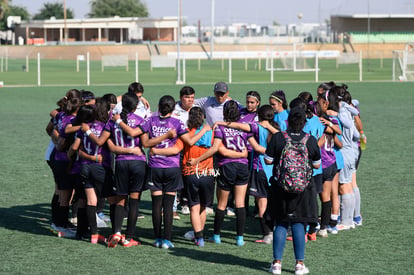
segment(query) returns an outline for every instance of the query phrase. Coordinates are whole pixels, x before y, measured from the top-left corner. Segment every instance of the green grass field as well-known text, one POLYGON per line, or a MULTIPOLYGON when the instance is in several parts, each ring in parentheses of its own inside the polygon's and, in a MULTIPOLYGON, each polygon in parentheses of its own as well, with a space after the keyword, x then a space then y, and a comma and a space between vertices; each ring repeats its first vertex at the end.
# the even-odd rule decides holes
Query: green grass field
MULTIPOLYGON (((254 243, 260 235, 259 224, 252 216, 247 219, 245 238, 247 242, 245 246, 239 248, 234 245, 235 218, 226 218, 223 230, 223 242, 220 246, 207 243, 202 250, 183 238, 183 234, 191 228, 189 217, 181 215, 181 221, 174 221, 173 240, 176 248, 167 251, 150 247, 153 237, 149 192, 144 193, 141 208, 145 218, 138 221, 136 235, 142 243, 141 247, 111 249, 81 241, 59 238, 49 232, 50 203, 54 184, 52 174, 44 159, 44 152, 49 140, 45 132, 49 111, 55 108, 55 103, 70 88, 84 88, 92 91, 98 96, 111 92, 118 95, 124 93, 128 84, 136 79, 131 76, 119 79, 116 73, 112 82, 124 82, 116 86, 104 85, 86 87, 81 85, 37 87, 0 87, 1 100, 0 147, 1 160, 0 165, 0 234, 3 244, 0 250, 0 274, 180 274, 265 274, 272 259, 272 247, 254 243)), ((410 242, 414 236, 412 229, 414 213, 413 187, 412 180, 414 144, 410 141, 414 135, 413 122, 414 82, 348 82, 353 97, 360 100, 362 119, 368 140, 367 149, 363 154, 358 174, 358 184, 361 190, 364 225, 360 228, 306 244, 306 263, 312 274, 414 274, 414 258, 410 242)), ((245 93, 253 89, 260 92, 264 103, 272 90, 284 89, 289 101, 300 92, 306 90, 315 93, 317 84, 304 82, 300 77, 296 76, 297 83, 254 84, 241 81, 229 85, 231 97, 243 103, 245 93)), ((178 99, 180 86, 164 84, 164 79, 153 79, 150 72, 143 72, 141 80, 145 87, 144 96, 148 98, 154 110, 159 97, 168 93, 178 99)), ((196 97, 211 95, 214 82, 221 80, 220 75, 208 72, 209 80, 186 79, 196 90, 196 97), (196 84, 202 82, 209 84, 196 84)), ((294 270, 294 257, 291 243, 286 244, 283 266, 283 274, 292 274, 294 270)), ((24 73, 16 71, 17 77, 7 73, 0 73, 2 80, 16 84, 34 84, 24 73)), ((71 82, 78 83, 76 78, 55 78, 54 84, 71 82)), ((207 220, 206 235, 212 235, 213 219, 212 215, 207 220)), ((349 75, 327 75, 326 80, 337 80, 348 79, 349 75)), ((102 234, 109 235, 110 229, 101 229, 102 234)))
MULTIPOLYGON (((77 68, 76 61, 72 60, 40 60, 40 79, 41 85, 87 85, 86 62, 79 62, 79 72, 76 72, 77 68)), ((199 64, 198 60, 185 60, 185 72, 181 73, 188 83, 209 83, 217 79, 229 81, 229 60, 201 60, 199 64)), ((233 83, 271 83, 271 73, 266 70, 266 60, 249 59, 246 63, 245 59, 234 59, 231 63, 231 78, 233 83)), ((38 65, 36 59, 30 59, 26 73, 22 71, 22 66, 26 66, 26 60, 18 59, 10 59, 1 66, 0 80, 6 85, 38 85, 38 65)), ((105 67, 104 73, 101 70, 101 61, 90 61, 90 85, 123 85, 130 82, 136 78, 135 61, 130 61, 128 72, 125 67, 105 67)), ((332 80, 349 82, 359 80, 359 71, 358 64, 342 64, 337 69, 335 59, 320 59, 319 66, 318 81, 322 82, 332 80)), ((172 68, 155 68, 151 71, 150 61, 138 61, 138 77, 140 81, 144 79, 146 84, 173 84, 177 79, 177 71, 172 68)), ((372 59, 363 61, 363 81, 392 81, 392 59, 372 59)), ((315 81, 315 72, 274 71, 273 76, 274 82, 310 82, 315 81)), ((274 68, 283 68, 279 60, 274 60, 274 68)), ((315 68, 314 60, 309 60, 307 65, 315 68)))

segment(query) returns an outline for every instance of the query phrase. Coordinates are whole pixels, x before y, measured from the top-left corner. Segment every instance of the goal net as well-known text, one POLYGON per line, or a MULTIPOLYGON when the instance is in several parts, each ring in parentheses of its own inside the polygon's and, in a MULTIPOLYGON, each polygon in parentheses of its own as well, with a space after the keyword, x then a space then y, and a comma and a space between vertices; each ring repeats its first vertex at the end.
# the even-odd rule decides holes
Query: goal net
POLYGON ((102 72, 103 72, 105 67, 125 67, 127 72, 128 71, 129 71, 128 59, 128 55, 102 55, 101 60, 102 68, 102 72))
POLYGON ((266 71, 292 71, 296 72, 311 71, 316 71, 315 60, 315 53, 310 52, 304 50, 304 44, 281 44, 268 47, 266 55, 266 71))
POLYGON ((393 51, 393 80, 407 81, 414 81, 414 43, 407 43, 403 51, 393 51))

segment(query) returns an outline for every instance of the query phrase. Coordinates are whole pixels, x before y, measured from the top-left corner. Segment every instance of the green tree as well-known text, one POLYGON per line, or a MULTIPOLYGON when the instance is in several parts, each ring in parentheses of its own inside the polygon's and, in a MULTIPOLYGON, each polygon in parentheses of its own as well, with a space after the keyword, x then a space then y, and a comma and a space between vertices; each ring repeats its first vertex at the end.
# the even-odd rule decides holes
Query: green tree
POLYGON ((4 11, 3 13, 3 17, 0 20, 0 29, 3 30, 7 29, 7 18, 10 16, 20 16, 21 18, 21 20, 27 20, 30 18, 30 14, 29 13, 25 7, 9 5, 4 11))
MULTIPOLYGON (((64 19, 64 7, 62 3, 57 2, 55 3, 44 3, 43 7, 40 9, 39 13, 35 14, 33 17, 34 20, 46 20, 52 18, 50 17, 54 17, 57 19, 64 19)), ((67 9, 66 12, 66 19, 70 19, 74 18, 74 13, 72 9, 67 9)))
POLYGON ((123 17, 148 17, 149 14, 146 5, 139 0, 91 0, 91 12, 89 13, 89 17, 94 18, 102 18, 118 16, 123 17))

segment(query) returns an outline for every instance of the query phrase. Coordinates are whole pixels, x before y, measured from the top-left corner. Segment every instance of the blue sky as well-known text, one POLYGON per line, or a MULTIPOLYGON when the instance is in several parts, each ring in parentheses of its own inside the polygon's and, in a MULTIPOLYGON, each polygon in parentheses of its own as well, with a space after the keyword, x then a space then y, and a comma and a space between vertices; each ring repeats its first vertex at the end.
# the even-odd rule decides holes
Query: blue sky
MULTIPOLYGON (((315 23, 322 22, 333 14, 339 15, 363 14, 367 14, 369 9, 370 14, 414 14, 414 1, 410 0, 290 0, 286 1, 272 0, 215 0, 215 25, 235 23, 255 23, 263 25, 270 25, 275 21, 281 24, 295 23, 299 20, 297 16, 299 13, 303 14, 302 23, 315 23)), ((212 0, 141 0, 146 3, 151 17, 158 18, 165 16, 177 16, 178 12, 178 3, 181 2, 182 14, 185 17, 188 24, 196 24, 199 19, 203 25, 211 24, 211 4, 212 0)), ((25 6, 31 14, 37 13, 45 3, 63 2, 63 0, 8 0, 14 5, 25 6)), ((67 7, 74 10, 76 18, 86 18, 90 9, 89 4, 90 0, 66 0, 67 7)))

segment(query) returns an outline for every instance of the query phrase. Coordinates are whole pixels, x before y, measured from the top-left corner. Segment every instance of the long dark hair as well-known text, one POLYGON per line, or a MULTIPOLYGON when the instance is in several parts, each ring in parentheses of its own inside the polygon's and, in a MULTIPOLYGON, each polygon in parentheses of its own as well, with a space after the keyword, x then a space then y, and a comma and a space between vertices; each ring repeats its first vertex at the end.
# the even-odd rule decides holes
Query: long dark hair
POLYGON ((237 122, 240 118, 240 112, 239 107, 236 101, 232 100, 228 100, 224 105, 223 110, 223 115, 224 121, 229 122, 237 122))
POLYGON ((91 105, 82 105, 79 109, 75 118, 72 124, 73 126, 77 126, 82 124, 83 123, 90 123, 94 121, 96 116, 96 114, 93 106, 91 105))
POLYGON ((190 109, 189 113, 188 122, 187 120, 188 129, 196 129, 203 125, 205 116, 203 111, 200 107, 196 106, 195 106, 190 109))
POLYGON ((270 105, 266 104, 261 106, 260 106, 258 110, 258 117, 259 121, 267 121, 275 128, 279 130, 280 130, 280 128, 277 122, 274 121, 274 113, 273 109, 270 105))
POLYGON ((129 113, 133 112, 136 108, 138 103, 138 98, 136 94, 131 93, 127 93, 122 96, 122 110, 120 114, 120 116, 123 122, 126 124, 128 123, 127 117, 128 113, 129 113))
POLYGON ((283 109, 287 109, 287 105, 286 98, 285 94, 283 90, 278 90, 271 93, 270 98, 272 98, 276 100, 281 101, 283 109))
POLYGON ((158 109, 161 116, 165 116, 173 111, 175 107, 175 101, 173 97, 169 95, 165 95, 160 98, 158 106, 158 109))
POLYGON ((313 101, 313 97, 312 94, 306 91, 299 93, 298 97, 303 99, 306 105, 306 110, 305 110, 307 117, 307 118, 311 118, 316 112, 315 104, 317 104, 313 101))
POLYGON ((108 102, 102 97, 97 97, 99 98, 96 98, 95 110, 96 116, 96 120, 100 121, 101 122, 107 122, 109 118, 109 116, 108 112, 110 108, 110 106, 108 102))

